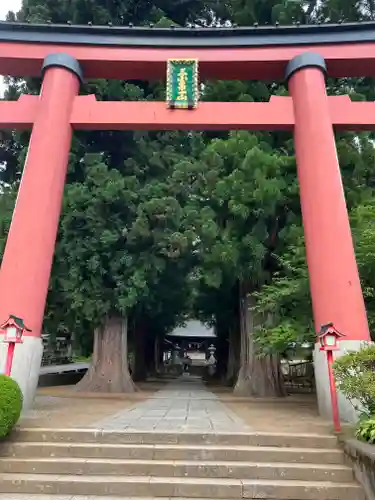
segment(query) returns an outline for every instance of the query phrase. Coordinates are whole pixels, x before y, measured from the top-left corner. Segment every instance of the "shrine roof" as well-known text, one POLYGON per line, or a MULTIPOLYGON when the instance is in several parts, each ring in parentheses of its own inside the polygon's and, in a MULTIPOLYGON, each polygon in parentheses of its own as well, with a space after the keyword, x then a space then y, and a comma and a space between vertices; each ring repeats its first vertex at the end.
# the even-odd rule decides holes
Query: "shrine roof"
POLYGON ((188 320, 184 326, 176 327, 173 331, 168 333, 167 336, 172 337, 183 337, 191 339, 196 338, 216 338, 216 333, 212 327, 208 327, 199 320, 188 320))
POLYGON ((375 38, 375 22, 309 25, 273 26, 259 26, 255 25, 251 27, 169 28, 121 26, 102 26, 62 24, 39 24, 0 22, 0 42, 9 42, 37 44, 56 44, 90 46, 115 47, 191 48, 210 48, 273 47, 290 45, 294 46, 374 42, 375 38))

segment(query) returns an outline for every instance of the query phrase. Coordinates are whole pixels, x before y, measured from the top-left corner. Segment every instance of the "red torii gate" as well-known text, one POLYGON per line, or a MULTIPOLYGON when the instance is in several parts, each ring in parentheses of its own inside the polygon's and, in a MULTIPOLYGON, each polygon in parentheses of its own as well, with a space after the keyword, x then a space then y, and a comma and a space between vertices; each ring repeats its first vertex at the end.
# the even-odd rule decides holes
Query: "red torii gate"
MULTIPOLYGON (((34 342, 40 337, 72 135, 72 130, 154 130, 158 129, 203 130, 243 129, 252 130, 293 130, 294 135, 314 318, 316 329, 329 322, 346 335, 344 345, 352 347, 370 339, 367 319, 355 257, 337 155, 333 130, 375 130, 375 103, 352 102, 348 96, 326 96, 325 76, 375 76, 375 23, 297 27, 172 29, 44 25, 0 23, 0 73, 15 76, 44 76, 40 96, 23 96, 16 102, 0 101, 0 129, 32 129, 29 150, 0 272, 0 321, 5 321, 12 313, 22 318, 32 331, 23 349, 25 358, 15 366, 16 376, 24 389, 27 406, 36 388, 41 352, 34 342), (287 80, 291 97, 272 97, 268 103, 203 102, 194 110, 172 110, 163 102, 97 102, 94 96, 78 96, 82 78, 160 79, 165 77, 167 62, 169 58, 198 59, 201 79, 287 80), (31 375, 26 383, 26 371, 31 375)), ((325 381, 318 382, 319 400, 323 411, 328 409, 328 384, 324 360, 315 359, 325 381)))

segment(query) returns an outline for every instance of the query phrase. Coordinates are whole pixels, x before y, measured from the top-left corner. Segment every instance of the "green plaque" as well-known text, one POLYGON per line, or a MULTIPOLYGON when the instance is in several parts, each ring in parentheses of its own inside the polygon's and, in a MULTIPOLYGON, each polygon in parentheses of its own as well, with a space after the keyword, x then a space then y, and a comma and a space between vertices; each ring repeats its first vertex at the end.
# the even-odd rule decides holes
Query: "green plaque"
POLYGON ((193 109, 197 107, 198 101, 198 60, 194 59, 169 59, 167 63, 167 102, 169 108, 193 109))

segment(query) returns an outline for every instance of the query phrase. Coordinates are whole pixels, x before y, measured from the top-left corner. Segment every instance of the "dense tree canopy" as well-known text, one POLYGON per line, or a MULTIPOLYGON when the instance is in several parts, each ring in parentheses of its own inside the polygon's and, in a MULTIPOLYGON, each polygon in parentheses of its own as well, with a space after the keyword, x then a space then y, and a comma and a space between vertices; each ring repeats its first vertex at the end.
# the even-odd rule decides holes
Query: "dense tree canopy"
MULTIPOLYGON (((121 364, 125 336, 134 344, 139 367, 146 358, 145 339, 160 337, 190 314, 215 324, 226 357, 229 349, 228 366, 221 367, 229 380, 236 383, 237 392, 247 394, 283 394, 278 375, 278 358, 290 344, 312 341, 313 330, 293 144, 289 133, 142 133, 93 131, 75 134, 72 150, 46 314, 45 330, 54 332, 64 329, 75 333, 78 343, 90 346, 96 335, 93 369, 86 381, 98 390, 132 390, 131 382, 121 382, 128 367, 121 364), (104 370, 98 346, 114 342, 113 338, 123 339, 112 348, 119 351, 117 380, 107 383, 114 377, 104 370), (100 365, 105 380, 98 380, 94 369, 100 365), (237 363, 241 351, 241 371, 237 363)), ((250 0, 154 0, 24 0, 20 13, 10 13, 8 18, 35 22, 112 24, 199 25, 223 24, 310 23, 374 19, 373 3, 365 1, 353 3, 343 0, 306 1, 250 0)), ((350 134, 337 135, 338 150, 371 326, 375 323, 373 255, 374 149, 371 133, 350 134)), ((0 175, 4 191, 0 199, 1 246, 4 244, 27 146, 28 134, 4 133, 0 148, 0 162, 6 164, 0 175)), ((271 95, 287 93, 283 82, 205 82, 202 99, 212 101, 267 101, 271 95)), ((103 100, 164 100, 164 83, 95 80, 87 83, 82 91, 103 100)), ((330 94, 350 94, 353 99, 374 99, 374 86, 371 79, 329 80, 328 86, 330 94)), ((37 93, 40 81, 10 79, 7 98, 14 99, 22 92, 37 93)))

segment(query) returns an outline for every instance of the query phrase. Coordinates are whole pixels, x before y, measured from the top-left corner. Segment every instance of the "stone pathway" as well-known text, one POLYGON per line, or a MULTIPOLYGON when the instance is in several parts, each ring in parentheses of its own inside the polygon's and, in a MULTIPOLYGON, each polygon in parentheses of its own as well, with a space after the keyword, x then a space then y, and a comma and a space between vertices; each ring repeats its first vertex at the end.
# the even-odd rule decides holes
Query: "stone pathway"
POLYGON ((250 427, 232 411, 219 401, 216 395, 206 389, 200 378, 189 376, 183 376, 171 383, 164 389, 154 394, 152 398, 138 404, 132 408, 121 411, 112 416, 96 422, 92 427, 99 429, 108 430, 179 432, 228 432, 251 431, 250 427))
MULTIPOLYGON (((116 497, 110 496, 102 497, 81 495, 77 496, 65 495, 42 495, 34 494, 36 495, 13 494, 0 494, 0 499, 3 500, 136 500, 135 498, 123 497, 116 497)), ((149 500, 154 500, 150 498, 149 500)), ((141 500, 146 500, 145 498, 141 500)))

